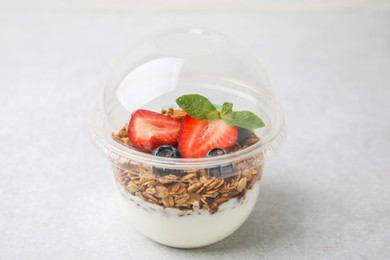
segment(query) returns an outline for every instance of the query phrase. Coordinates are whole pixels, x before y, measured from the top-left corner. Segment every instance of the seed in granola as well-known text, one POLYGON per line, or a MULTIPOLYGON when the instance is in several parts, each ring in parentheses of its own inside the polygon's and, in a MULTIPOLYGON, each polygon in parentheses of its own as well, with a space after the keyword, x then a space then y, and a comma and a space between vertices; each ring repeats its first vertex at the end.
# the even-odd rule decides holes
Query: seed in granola
POLYGON ((154 185, 156 181, 154 180, 150 180, 148 181, 147 181, 143 183, 142 182, 142 186, 148 186, 149 187, 154 186, 154 185))
POLYGON ((219 190, 219 191, 221 194, 228 193, 230 189, 228 188, 230 187, 224 187, 220 189, 219 190))
POLYGON ((156 186, 156 193, 153 195, 159 198, 164 198, 168 197, 169 193, 167 188, 164 186, 163 186, 159 185, 161 186, 156 186))
POLYGON ((212 194, 217 192, 217 194, 218 192, 219 194, 218 189, 213 189, 211 190, 205 191, 204 194, 212 194))
POLYGON ((216 191, 212 192, 208 192, 202 195, 203 196, 207 198, 214 198, 218 196, 220 194, 216 191))
POLYGON ((210 180, 209 176, 205 175, 202 175, 200 179, 201 182, 206 183, 209 181, 210 181, 210 180))
POLYGON ((252 177, 252 173, 250 169, 245 169, 242 173, 242 175, 248 179, 250 179, 252 177))
POLYGON ((153 176, 149 175, 144 175, 146 176, 142 176, 139 181, 139 184, 142 185, 145 183, 146 183, 145 186, 149 183, 149 182, 154 180, 154 174, 153 176))
POLYGON ((175 203, 175 207, 177 207, 181 209, 188 209, 186 210, 190 209, 191 205, 184 203, 179 204, 175 203))
POLYGON ((189 174, 188 174, 182 177, 182 180, 188 180, 196 177, 196 173, 191 173, 189 174))
POLYGON ((150 187, 146 189, 146 192, 150 194, 155 194, 156 193, 156 189, 154 187, 150 187))
POLYGON ((189 193, 190 199, 192 200, 199 201, 201 197, 198 193, 189 193))
POLYGON ((214 177, 210 178, 209 179, 207 178, 202 178, 201 181, 204 182, 205 186, 209 186, 210 184, 216 180, 216 178, 214 177))
POLYGON ((204 205, 203 204, 203 208, 205 204, 206 206, 208 203, 206 199, 206 197, 202 196, 201 195, 200 200, 204 205))
POLYGON ((182 204, 186 202, 190 197, 190 196, 189 194, 186 194, 182 195, 175 199, 175 203, 178 204, 182 204))
POLYGON ((220 204, 224 203, 230 199, 228 198, 219 198, 215 200, 215 204, 216 202, 218 205, 222 205, 220 204))
POLYGON ((229 194, 227 193, 221 193, 220 196, 220 198, 228 198, 229 194))
POLYGON ((139 190, 138 189, 138 188, 134 183, 130 182, 127 187, 127 189, 130 193, 134 193, 139 190))
POLYGON ((171 183, 177 181, 179 177, 173 174, 169 174, 159 179, 159 181, 160 183, 165 184, 171 183))
POLYGON ((174 206, 174 200, 172 196, 169 196, 162 198, 163 205, 168 208, 170 208, 174 206))
POLYGON ((146 192, 142 192, 142 195, 146 198, 151 202, 153 203, 157 203, 158 201, 157 199, 150 194, 145 191, 146 192))
POLYGON ((181 183, 177 182, 178 183, 175 183, 170 186, 169 187, 168 189, 170 194, 174 194, 178 191, 181 186, 181 183))
POLYGON ((239 181, 237 180, 235 180, 231 182, 229 186, 230 186, 231 189, 235 189, 237 186, 239 181))
POLYGON ((222 186, 225 182, 224 179, 222 179, 220 180, 219 181, 217 185, 216 184, 214 188, 218 188, 222 186))
POLYGON ((176 193, 177 194, 181 195, 179 194, 185 194, 187 191, 187 187, 183 182, 180 188, 176 193))
POLYGON ((206 188, 206 191, 208 191, 215 188, 215 185, 216 187, 219 183, 219 180, 216 179, 210 182, 205 184, 206 188))
POLYGON ((223 203, 228 201, 229 199, 226 197, 222 197, 217 199, 216 198, 215 203, 217 203, 219 205, 223 203))
POLYGON ((190 198, 186 201, 186 203, 191 204, 193 204, 197 202, 197 200, 190 198))
POLYGON ((244 177, 239 181, 237 188, 237 191, 241 192, 242 191, 245 189, 247 183, 247 179, 248 178, 244 177))
POLYGON ((200 193, 199 194, 203 192, 206 186, 201 187, 200 189, 196 190, 196 193, 200 193))
POLYGON ((203 187, 204 183, 200 182, 199 182, 197 183, 196 183, 192 185, 189 187, 188 186, 188 191, 191 192, 193 192, 197 190, 202 187, 203 187))

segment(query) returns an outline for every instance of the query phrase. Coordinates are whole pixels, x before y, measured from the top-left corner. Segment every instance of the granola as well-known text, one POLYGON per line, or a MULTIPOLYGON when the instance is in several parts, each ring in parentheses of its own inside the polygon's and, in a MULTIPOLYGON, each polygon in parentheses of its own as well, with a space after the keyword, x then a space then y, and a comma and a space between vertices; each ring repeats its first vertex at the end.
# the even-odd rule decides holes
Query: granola
MULTIPOLYGON (((128 195, 136 196, 142 200, 149 203, 162 206, 164 208, 176 208, 183 211, 199 210, 198 209, 209 211, 212 214, 216 213, 220 205, 232 199, 240 199, 260 180, 262 172, 262 154, 258 154, 242 161, 234 163, 230 166, 234 172, 234 176, 220 177, 211 176, 207 169, 192 169, 180 170, 180 174, 175 170, 163 176, 159 175, 154 172, 153 167, 121 159, 113 163, 115 178, 122 188, 122 191, 128 195)), ((240 143, 237 143, 227 152, 232 153, 245 148, 259 141, 260 140, 253 132, 247 139, 240 143)), ((112 134, 112 138, 116 141, 127 146, 131 146, 128 136, 128 123, 118 133, 112 134)), ((181 110, 168 109, 162 111, 162 114, 179 120, 185 116, 185 112, 181 110)))

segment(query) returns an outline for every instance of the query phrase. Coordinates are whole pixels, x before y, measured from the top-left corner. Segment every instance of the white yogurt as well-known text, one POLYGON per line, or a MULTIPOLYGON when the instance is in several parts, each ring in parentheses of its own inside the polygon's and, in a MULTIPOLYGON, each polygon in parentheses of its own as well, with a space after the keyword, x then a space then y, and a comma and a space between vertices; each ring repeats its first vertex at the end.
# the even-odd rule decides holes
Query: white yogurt
POLYGON ((259 192, 259 185, 257 182, 252 189, 247 191, 245 197, 238 199, 232 199, 227 202, 220 205, 218 210, 215 214, 211 214, 207 211, 203 210, 183 211, 173 208, 165 208, 144 201, 135 196, 127 195, 120 196, 120 204, 128 216, 131 223, 138 231, 156 242, 173 247, 184 248, 194 248, 209 245, 217 242, 227 237, 240 227, 245 221, 251 212, 257 200, 259 192))

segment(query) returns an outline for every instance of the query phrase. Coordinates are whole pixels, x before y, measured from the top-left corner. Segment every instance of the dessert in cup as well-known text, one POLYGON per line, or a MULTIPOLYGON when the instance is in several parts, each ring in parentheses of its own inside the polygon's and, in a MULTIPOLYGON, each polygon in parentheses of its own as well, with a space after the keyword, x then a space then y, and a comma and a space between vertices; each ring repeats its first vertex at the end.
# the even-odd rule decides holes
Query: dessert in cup
POLYGON ((91 124, 91 134, 99 148, 105 153, 111 163, 120 195, 119 203, 127 214, 130 223, 143 234, 155 241, 169 246, 187 248, 206 246, 224 239, 240 227, 248 217, 256 203, 265 160, 278 145, 284 130, 283 114, 275 99, 265 73, 254 59, 240 46, 225 36, 209 30, 199 29, 175 29, 161 32, 151 36, 136 46, 125 55, 107 82, 104 92, 97 106, 91 124))

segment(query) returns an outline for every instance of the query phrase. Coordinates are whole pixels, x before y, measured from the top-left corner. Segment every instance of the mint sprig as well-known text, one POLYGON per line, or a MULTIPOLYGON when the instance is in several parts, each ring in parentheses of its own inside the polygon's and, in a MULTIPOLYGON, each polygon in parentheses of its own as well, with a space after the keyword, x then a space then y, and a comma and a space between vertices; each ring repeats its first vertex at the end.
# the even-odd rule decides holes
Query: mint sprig
POLYGON ((229 102, 225 102, 222 106, 219 112, 210 101, 205 97, 201 95, 197 94, 188 94, 180 97, 176 100, 177 104, 188 114, 193 117, 199 119, 209 119, 207 120, 223 119, 226 124, 243 128, 253 131, 255 129, 260 128, 265 126, 264 121, 255 114, 249 111, 233 111, 233 104, 229 102))
POLYGON ((208 99, 203 96, 196 94, 191 94, 187 95, 184 95, 176 99, 176 101, 180 108, 182 108, 186 113, 195 118, 200 119, 207 119, 211 120, 219 118, 218 117, 218 112, 211 102, 208 99))

